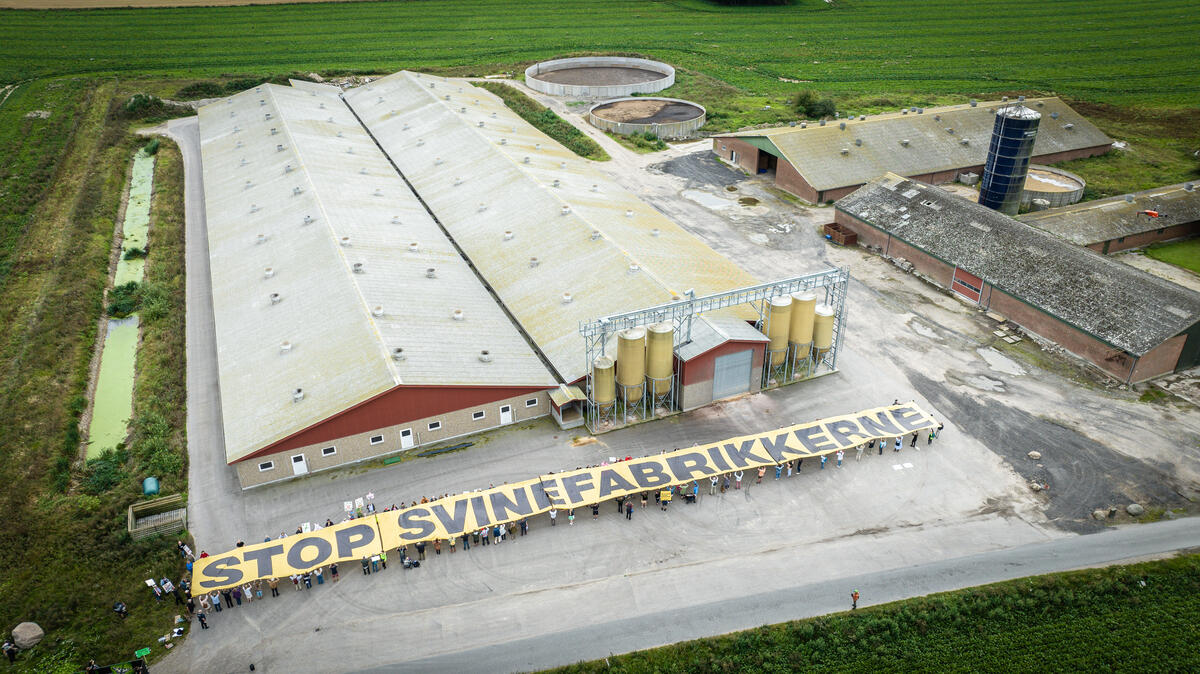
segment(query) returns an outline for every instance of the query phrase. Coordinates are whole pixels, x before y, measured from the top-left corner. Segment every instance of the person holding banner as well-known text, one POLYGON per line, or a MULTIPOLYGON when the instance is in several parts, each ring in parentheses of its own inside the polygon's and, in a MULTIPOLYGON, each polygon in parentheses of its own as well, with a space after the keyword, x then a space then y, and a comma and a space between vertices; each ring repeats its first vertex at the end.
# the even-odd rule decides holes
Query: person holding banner
POLYGON ((744 473, 740 470, 734 473, 735 481, 735 489, 740 490, 742 483, 744 473))

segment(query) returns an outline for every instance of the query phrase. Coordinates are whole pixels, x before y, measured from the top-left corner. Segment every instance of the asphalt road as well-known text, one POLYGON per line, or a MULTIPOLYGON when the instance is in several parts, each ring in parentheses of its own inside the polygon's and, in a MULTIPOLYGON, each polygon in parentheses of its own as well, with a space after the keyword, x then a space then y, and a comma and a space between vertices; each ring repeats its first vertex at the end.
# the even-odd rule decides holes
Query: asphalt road
POLYGON ((1146 525, 1135 525, 1087 536, 1065 538, 931 563, 788 587, 779 587, 694 608, 634 614, 627 618, 562 632, 543 633, 538 636, 415 661, 397 662, 361 671, 376 672, 440 672, 473 671, 485 666, 488 671, 522 671, 535 670, 769 624, 839 612, 849 608, 849 592, 858 590, 862 607, 1005 580, 1106 564, 1200 546, 1200 519, 1189 518, 1146 525))

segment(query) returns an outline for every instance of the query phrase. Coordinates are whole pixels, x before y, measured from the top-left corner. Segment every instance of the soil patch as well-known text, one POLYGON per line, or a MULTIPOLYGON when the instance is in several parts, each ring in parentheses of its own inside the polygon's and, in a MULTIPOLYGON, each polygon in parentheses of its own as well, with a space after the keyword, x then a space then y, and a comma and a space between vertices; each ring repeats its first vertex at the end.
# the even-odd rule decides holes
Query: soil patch
POLYGON ((702 113, 701 109, 691 104, 651 99, 644 100, 631 100, 615 102, 595 108, 592 113, 606 120, 624 123, 644 124, 678 122, 698 118, 702 113))
POLYGON ((569 85, 592 86, 604 86, 641 83, 657 81, 666 77, 663 73, 639 68, 619 67, 575 67, 537 73, 534 78, 546 82, 569 85))

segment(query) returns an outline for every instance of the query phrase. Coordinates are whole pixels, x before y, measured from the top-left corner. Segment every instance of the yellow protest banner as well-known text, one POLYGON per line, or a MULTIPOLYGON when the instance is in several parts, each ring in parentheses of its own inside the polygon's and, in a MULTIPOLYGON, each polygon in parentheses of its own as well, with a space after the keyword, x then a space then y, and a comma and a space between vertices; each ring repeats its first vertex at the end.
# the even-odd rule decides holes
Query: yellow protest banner
POLYGON ((336 561, 357 560, 364 555, 424 541, 439 540, 545 513, 552 508, 569 509, 742 470, 750 470, 849 449, 874 439, 892 438, 936 427, 937 422, 913 402, 864 411, 603 466, 541 476, 531 480, 443 498, 433 502, 377 514, 374 518, 355 520, 310 533, 237 549, 217 557, 196 561, 193 585, 207 590, 220 589, 258 578, 289 575, 336 561))

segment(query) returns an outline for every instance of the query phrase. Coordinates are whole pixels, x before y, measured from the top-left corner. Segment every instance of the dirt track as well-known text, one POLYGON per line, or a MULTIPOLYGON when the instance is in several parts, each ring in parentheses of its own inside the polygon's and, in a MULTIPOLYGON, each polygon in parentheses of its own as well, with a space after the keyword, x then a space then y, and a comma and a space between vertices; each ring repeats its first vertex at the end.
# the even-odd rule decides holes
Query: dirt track
POLYGON ((134 7, 150 8, 213 6, 229 6, 331 2, 347 2, 364 0, 0 0, 0 8, 17 9, 89 9, 134 7))

